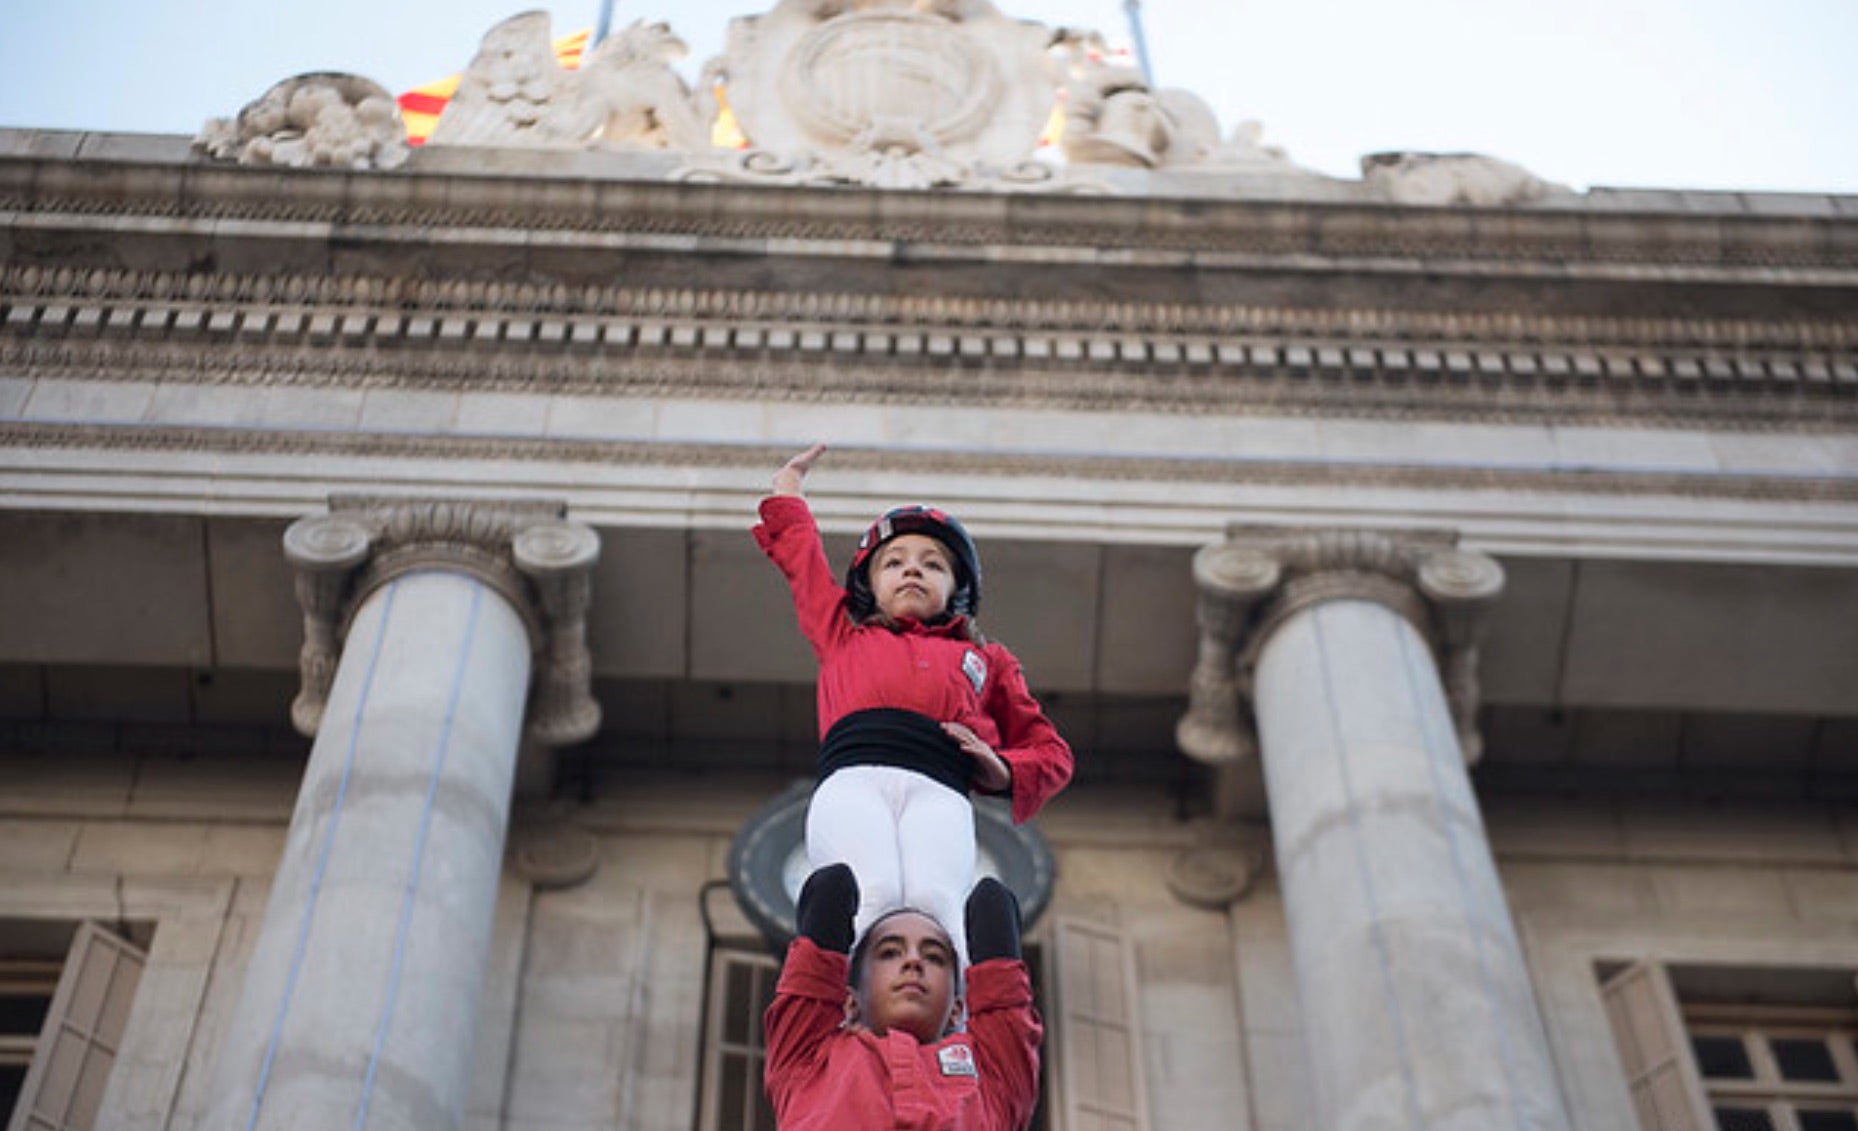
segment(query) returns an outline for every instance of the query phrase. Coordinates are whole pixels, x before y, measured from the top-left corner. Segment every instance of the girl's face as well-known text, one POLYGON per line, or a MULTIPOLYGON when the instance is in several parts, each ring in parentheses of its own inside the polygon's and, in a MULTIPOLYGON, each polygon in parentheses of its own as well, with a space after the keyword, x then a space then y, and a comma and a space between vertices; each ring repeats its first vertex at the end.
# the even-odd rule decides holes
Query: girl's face
POLYGON ((957 957, 947 935, 934 920, 918 912, 904 911, 887 916, 874 924, 851 1005, 858 1019, 880 1037, 892 1029, 910 1033, 921 1043, 932 1043, 945 1035, 958 1006, 955 986, 957 957))
POLYGON ((926 535, 904 533, 883 544, 873 557, 868 567, 871 586, 878 610, 892 620, 911 618, 920 621, 930 621, 945 613, 955 586, 955 570, 949 552, 941 542, 926 535))

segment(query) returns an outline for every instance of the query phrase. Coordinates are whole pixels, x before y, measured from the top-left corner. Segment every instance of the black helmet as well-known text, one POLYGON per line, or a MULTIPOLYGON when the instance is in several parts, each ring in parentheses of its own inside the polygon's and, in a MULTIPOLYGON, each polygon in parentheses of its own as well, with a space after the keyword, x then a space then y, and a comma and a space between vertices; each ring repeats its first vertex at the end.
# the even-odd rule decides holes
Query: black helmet
POLYGON ((981 592, 981 571, 978 553, 972 540, 958 521, 941 509, 914 503, 890 509, 868 528, 861 539, 848 567, 845 584, 848 608, 854 619, 862 620, 875 612, 876 604, 866 568, 872 555, 887 541, 904 534, 919 534, 934 538, 946 547, 954 560, 956 576, 948 607, 948 613, 973 617, 977 611, 981 592))

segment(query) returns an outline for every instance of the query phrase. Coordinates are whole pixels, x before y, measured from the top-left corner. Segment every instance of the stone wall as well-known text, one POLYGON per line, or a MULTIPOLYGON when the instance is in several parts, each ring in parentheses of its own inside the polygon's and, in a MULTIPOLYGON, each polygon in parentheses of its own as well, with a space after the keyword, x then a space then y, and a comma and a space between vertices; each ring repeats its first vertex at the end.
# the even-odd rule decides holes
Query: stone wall
MULTIPOLYGON (((723 875, 730 835, 778 782, 750 777, 642 777, 579 811, 578 823, 595 835, 600 867, 583 885, 543 891, 507 871, 500 897, 469 1124, 472 1131, 624 1127, 681 1131, 694 1125, 706 957, 702 888, 723 875)), ((1597 963, 1634 960, 1858 967, 1858 817, 1827 807, 1754 803, 1494 798, 1485 812, 1568 1099, 1584 1131, 1637 1129, 1598 993, 1597 963)), ((93 918, 154 924, 150 967, 106 1106, 106 1126, 193 1128, 206 1102, 207 1070, 232 1004, 283 839, 296 779, 288 760, 96 756, 0 758, 0 917, 93 918)), ((1207 829, 1176 820, 1166 794, 1080 787, 1059 800, 1041 823, 1060 857, 1059 892, 1030 940, 1048 944, 1055 923, 1078 919, 1120 929, 1133 951, 1148 1109, 1154 1131, 1194 1131, 1211 1126, 1283 1131, 1307 1127, 1306 1063, 1280 893, 1268 872, 1226 913, 1189 907, 1168 894, 1167 875, 1179 851, 1203 844, 1207 829)), ((727 894, 712 893, 712 913, 731 932, 727 894)))

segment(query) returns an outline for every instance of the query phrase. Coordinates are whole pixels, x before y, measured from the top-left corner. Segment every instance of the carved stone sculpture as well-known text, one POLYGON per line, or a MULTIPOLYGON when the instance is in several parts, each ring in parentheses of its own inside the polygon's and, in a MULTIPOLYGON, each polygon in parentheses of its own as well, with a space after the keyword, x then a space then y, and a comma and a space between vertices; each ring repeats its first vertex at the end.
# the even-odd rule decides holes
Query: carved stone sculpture
POLYGON ((358 76, 334 73, 311 73, 278 82, 233 119, 211 119, 194 142, 194 149, 212 158, 249 165, 314 166, 362 169, 391 169, 404 162, 409 152, 405 129, 393 96, 377 84, 358 76))
POLYGON ((1439 154, 1404 152, 1369 154, 1361 159, 1364 185, 1373 196, 1393 203, 1442 206, 1461 205, 1496 207, 1530 203, 1557 195, 1571 195, 1570 189, 1544 180, 1511 162, 1476 154, 1439 154))
MULTIPOLYGON (((526 12, 488 31, 425 144, 541 150, 648 149, 679 154, 669 179, 807 186, 850 184, 909 190, 953 188, 994 192, 1108 193, 1147 183, 1124 170, 1192 174, 1176 183, 1215 189, 1214 177, 1255 180, 1280 193, 1306 186, 1327 200, 1340 196, 1419 205, 1510 206, 1569 193, 1507 162, 1471 154, 1384 153, 1363 158, 1363 182, 1341 182, 1295 165, 1249 121, 1224 136, 1213 109, 1191 91, 1152 87, 1136 67, 1111 52, 1099 34, 1009 18, 989 0, 779 0, 765 14, 732 20, 724 55, 705 63, 695 89, 672 67, 688 50, 666 24, 640 21, 593 46, 578 69, 568 71, 556 59, 547 12, 526 12), (714 144, 725 94, 742 146, 714 144), (1039 147, 1057 112, 1062 112, 1061 161, 1039 147)), ((194 145, 209 158, 253 164, 390 169, 410 153, 393 96, 370 81, 349 75, 309 74, 281 82, 231 120, 211 120, 194 145)))
POLYGON ((688 46, 663 23, 638 22, 598 44, 582 67, 585 95, 602 118, 597 135, 601 146, 654 148, 693 152, 709 148, 717 107, 711 86, 706 80, 695 93, 671 67, 688 54, 688 46))
POLYGON ((1114 59, 1098 32, 1063 30, 1054 35, 1051 52, 1059 62, 1058 73, 1064 95, 1064 129, 1061 143, 1067 158, 1075 162, 1144 167, 1161 166, 1178 129, 1172 114, 1134 65, 1114 59))
POLYGON ((580 77, 558 65, 551 43, 549 14, 532 10, 505 21, 488 31, 429 137, 428 146, 477 146, 527 148, 583 148, 589 144, 602 120, 598 111, 582 94, 580 77))
POLYGON ((671 66, 689 51, 665 24, 637 22, 594 47, 577 71, 560 67, 551 45, 550 17, 544 12, 528 12, 502 22, 487 34, 426 144, 438 146, 581 149, 595 147, 700 150, 708 147, 716 103, 707 90, 696 95, 671 66))
POLYGON ((751 146, 771 157, 736 165, 736 170, 809 168, 809 178, 912 188, 963 183, 979 168, 1014 169, 1033 155, 1054 97, 1044 54, 1050 33, 1040 25, 1007 19, 986 0, 951 0, 925 5, 905 0, 865 0, 859 3, 784 0, 766 15, 732 20, 725 63, 732 107, 751 146))

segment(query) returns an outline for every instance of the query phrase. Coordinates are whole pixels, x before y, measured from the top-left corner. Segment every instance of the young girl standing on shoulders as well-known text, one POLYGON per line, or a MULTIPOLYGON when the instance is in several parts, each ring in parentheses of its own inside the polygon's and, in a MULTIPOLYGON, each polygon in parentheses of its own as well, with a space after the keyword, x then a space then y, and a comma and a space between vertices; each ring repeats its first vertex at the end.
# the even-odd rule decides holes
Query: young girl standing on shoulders
POLYGON ((826 558, 814 518, 801 492, 805 476, 827 449, 817 444, 786 463, 774 476, 772 494, 761 502, 755 540, 788 580, 800 627, 818 659, 818 714, 822 738, 816 787, 806 821, 807 850, 814 868, 845 862, 856 876, 860 897, 853 928, 859 938, 879 916, 903 907, 926 912, 963 943, 962 912, 977 860, 970 791, 1008 796, 1016 824, 1032 817, 1071 777, 1073 755, 1026 686, 1019 663, 1003 645, 987 642, 972 622, 981 596, 981 565, 973 543, 956 519, 930 506, 903 506, 888 511, 864 533, 840 586, 826 558))

